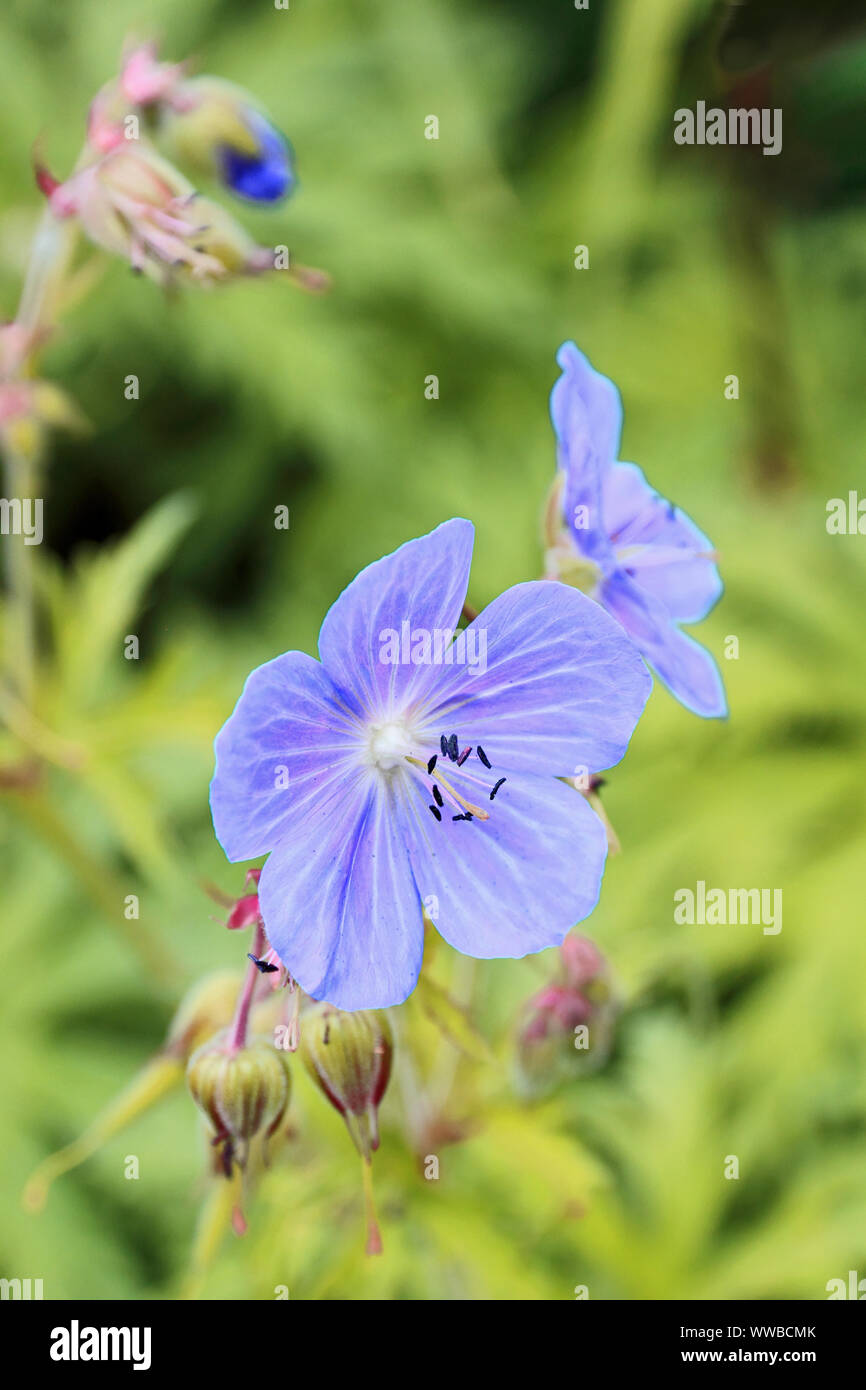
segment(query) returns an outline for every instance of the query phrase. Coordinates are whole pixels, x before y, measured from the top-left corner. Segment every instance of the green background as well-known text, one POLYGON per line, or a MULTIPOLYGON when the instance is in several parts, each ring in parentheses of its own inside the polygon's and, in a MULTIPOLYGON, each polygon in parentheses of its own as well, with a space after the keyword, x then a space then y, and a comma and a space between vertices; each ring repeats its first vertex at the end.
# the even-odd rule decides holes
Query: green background
POLYGON ((827 1280, 866 1270, 866 1081, 863 656, 864 537, 827 535, 826 501, 863 485, 863 313, 866 296, 866 40, 846 23, 854 6, 747 6, 731 42, 721 10, 700 0, 591 0, 590 7, 472 0, 295 0, 286 13, 264 3, 7 3, 0 21, 2 186, 0 291, 11 318, 39 204, 31 173, 32 142, 61 177, 76 158, 89 97, 115 70, 124 34, 159 35, 166 58, 186 56, 251 90, 295 145, 301 188, 284 208, 237 212, 256 236, 333 275, 328 297, 307 298, 276 278, 171 299, 114 263, 46 352, 42 369, 78 401, 94 427, 87 440, 56 439, 46 487, 47 542, 38 555, 46 614, 38 713, 48 729, 87 753, 80 773, 47 766, 36 787, 2 796, 0 1275, 43 1278, 46 1298, 206 1297, 367 1299, 570 1299, 585 1284, 592 1299, 825 1298, 827 1280), (727 588, 722 603, 696 633, 721 662, 731 720, 702 723, 658 687, 604 801, 622 842, 586 930, 608 957, 624 1005, 607 1064, 529 1102, 513 1086, 512 1041, 522 1002, 550 976, 553 957, 472 965, 438 948, 436 975, 465 1003, 492 1057, 467 1056, 406 1010, 400 1068, 386 1100, 376 1174, 386 1256, 363 1259, 358 1161, 339 1119, 296 1072, 295 1138, 248 1203, 249 1235, 227 1238, 208 1267, 184 1283, 204 1179, 205 1143, 193 1105, 180 1090, 58 1183, 38 1217, 20 1208, 20 1189, 36 1162, 80 1131, 160 1045, 175 1003, 194 979, 241 959, 243 943, 216 924, 201 879, 240 894, 243 879, 215 846, 206 805, 212 740, 252 667, 293 646, 312 651, 325 608, 362 565, 454 514, 472 518, 478 531, 470 599, 477 606, 540 570, 539 513, 555 460, 546 402, 565 337, 619 384, 625 404, 624 454, 713 537, 727 588), (784 108, 783 154, 674 146, 675 107, 728 101, 784 108), (673 893, 702 879, 710 886, 783 889, 784 929, 674 925, 673 893), (441 1178, 425 1182, 416 1153, 438 1153, 441 1178), (125 634, 141 635, 141 661, 122 660, 125 634), (122 919, 128 893, 140 895, 140 921, 122 919), (290 530, 273 529, 275 505, 290 507, 290 530), (140 376, 140 400, 123 398, 128 373, 140 376), (575 245, 589 246, 590 269, 573 268, 575 245), (139 1157, 140 1179, 124 1179, 125 1156, 139 1157), (439 376, 440 399, 424 399, 427 375, 439 376), (439 141, 423 138, 429 114, 439 117, 439 141), (739 400, 723 395, 729 373, 739 376, 739 400), (724 1179, 727 1155, 738 1156, 740 1178, 724 1179), (403 1067, 414 1046, 422 1076, 403 1067))

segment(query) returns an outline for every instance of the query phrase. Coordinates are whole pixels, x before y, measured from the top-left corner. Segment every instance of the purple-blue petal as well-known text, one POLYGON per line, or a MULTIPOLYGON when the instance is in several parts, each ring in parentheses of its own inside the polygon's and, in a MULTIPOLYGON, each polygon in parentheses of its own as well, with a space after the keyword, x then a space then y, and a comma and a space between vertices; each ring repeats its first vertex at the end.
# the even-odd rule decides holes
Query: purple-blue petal
POLYGON ((612 382, 593 368, 586 357, 572 341, 566 341, 557 351, 557 361, 563 373, 551 392, 551 417, 558 438, 567 443, 571 438, 585 434, 591 438, 595 454, 603 468, 615 460, 618 453, 622 427, 622 407, 619 392, 612 382))
POLYGON ((557 779, 511 772, 493 802, 485 801, 490 819, 454 822, 447 812, 440 824, 429 817, 417 823, 411 839, 412 864, 418 889, 440 934, 461 953, 480 958, 519 957, 560 943, 572 925, 586 917, 597 903, 607 850, 606 830, 581 794, 557 779))
POLYGON ((248 678, 234 711, 215 740, 216 766, 209 793, 215 832, 228 858, 235 863, 267 853, 294 829, 303 834, 308 806, 338 792, 341 796, 358 776, 357 751, 360 736, 357 723, 320 663, 302 652, 289 652, 255 669, 248 678))
POLYGON ((563 372, 552 391, 550 401, 551 416, 557 439, 557 461, 564 474, 563 517, 580 551, 605 569, 611 566, 611 553, 604 520, 602 488, 605 473, 615 460, 621 431, 622 413, 619 395, 612 382, 595 371, 573 342, 566 342, 558 351, 557 360, 563 372))
POLYGON ((622 758, 652 685, 639 651, 601 607, 576 589, 551 581, 533 581, 514 586, 492 602, 477 618, 467 633, 467 652, 481 650, 468 644, 472 630, 486 633, 486 671, 472 676, 467 666, 442 667, 427 721, 432 735, 456 733, 461 747, 480 743, 496 768, 571 777, 579 768, 594 771, 612 766, 622 758))
POLYGON ((685 707, 706 718, 725 718, 728 712, 724 686, 716 662, 708 651, 672 623, 663 604, 626 575, 619 573, 606 580, 600 591, 600 600, 619 621, 641 649, 645 658, 671 692, 685 707))
POLYGON ((384 787, 368 779, 363 789, 311 806, 304 834, 288 838, 268 857, 259 882, 259 899, 268 939, 296 980, 310 996, 345 1010, 394 1006, 402 1002, 415 987, 423 955, 423 912, 407 849, 403 806, 394 784, 384 787))
POLYGON ((394 633, 401 640, 407 623, 410 645, 417 632, 452 632, 457 627, 468 586, 474 536, 471 522, 453 518, 426 535, 405 543, 393 553, 367 566, 346 588, 326 615, 319 636, 319 655, 329 675, 358 712, 385 720, 423 697, 440 669, 430 663, 414 665, 411 660, 384 661, 390 640, 385 634, 394 633))
POLYGON ((715 561, 712 544, 687 515, 660 496, 647 482, 641 469, 633 464, 618 463, 605 474, 603 485, 603 502, 605 521, 618 562, 640 585, 663 603, 674 621, 689 623, 701 620, 719 599, 723 587, 715 561))

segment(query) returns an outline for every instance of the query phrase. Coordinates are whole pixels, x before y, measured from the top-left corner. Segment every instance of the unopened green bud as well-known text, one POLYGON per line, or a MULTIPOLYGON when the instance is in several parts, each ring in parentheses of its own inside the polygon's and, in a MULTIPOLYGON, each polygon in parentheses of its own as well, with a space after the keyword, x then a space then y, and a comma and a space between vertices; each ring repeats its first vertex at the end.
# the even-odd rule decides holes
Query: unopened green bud
POLYGON ((230 1033, 226 1031, 202 1046, 190 1059, 187 1069, 187 1082, 193 1098, 210 1120, 215 1130, 214 1145, 221 1145, 222 1167, 229 1177, 234 1159, 242 1168, 246 1161, 250 1139, 261 1133, 267 1139, 280 1123, 288 1105, 290 1093, 290 1076, 285 1056, 266 1039, 253 1039, 244 1047, 234 1050, 230 1046, 230 1033))
POLYGON ((317 1004, 304 1014, 301 1021, 301 1054, 308 1072, 331 1103, 344 1118, 352 1138, 362 1156, 369 1162, 371 1152, 379 1147, 378 1109, 389 1080, 393 1053, 392 1034, 385 1014, 380 1011, 343 1012, 327 1004, 317 1004))

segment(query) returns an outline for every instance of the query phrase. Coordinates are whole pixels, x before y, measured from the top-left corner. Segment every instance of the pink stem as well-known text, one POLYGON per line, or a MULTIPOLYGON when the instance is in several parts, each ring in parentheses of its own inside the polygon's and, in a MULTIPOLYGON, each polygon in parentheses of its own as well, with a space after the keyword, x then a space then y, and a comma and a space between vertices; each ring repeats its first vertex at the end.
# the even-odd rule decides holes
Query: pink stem
MULTIPOLYGON (((254 961, 250 961, 247 974, 237 1006, 229 1040, 228 1053, 231 1057, 244 1047, 246 1043, 250 1011, 259 975, 258 968, 254 961)), ((264 946, 264 929, 260 919, 255 928, 252 953, 257 959, 261 956, 264 946)))

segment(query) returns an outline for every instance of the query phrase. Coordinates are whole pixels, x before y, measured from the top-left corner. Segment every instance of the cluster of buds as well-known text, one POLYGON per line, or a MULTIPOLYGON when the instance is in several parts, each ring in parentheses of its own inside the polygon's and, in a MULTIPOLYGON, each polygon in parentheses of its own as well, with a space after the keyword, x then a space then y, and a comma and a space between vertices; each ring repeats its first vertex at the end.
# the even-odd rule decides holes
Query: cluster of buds
MULTIPOLYGON (((266 942, 257 897, 258 870, 250 870, 242 897, 232 900, 211 890, 229 910, 225 926, 231 930, 253 927, 253 952, 239 997, 237 972, 222 972, 206 978, 190 991, 177 1010, 163 1048, 145 1067, 125 1093, 116 1099, 81 1138, 43 1161, 29 1181, 23 1198, 29 1210, 42 1208, 52 1183, 94 1154, 107 1141, 186 1078, 189 1092, 212 1126, 217 1175, 246 1187, 253 1147, 256 1143, 254 1173, 267 1155, 267 1144, 284 1120, 291 1098, 290 1046, 274 1042, 283 1034, 280 992, 292 979, 266 942)), ((380 1254, 382 1245, 372 1190, 372 1155, 379 1145, 378 1111, 390 1079, 394 1040, 384 1011, 344 1012, 328 1004, 309 1000, 301 1017, 300 1050, 302 1061, 313 1082, 342 1117, 361 1158, 367 1229, 367 1254, 380 1254)), ((238 1201, 231 1215, 235 1232, 242 1235, 246 1224, 238 1201)), ((296 1007, 301 992, 294 984, 291 993, 296 1007)))
POLYGON ((525 1005, 517 1041, 519 1076, 523 1088, 536 1093, 549 1089, 565 1076, 598 1067, 608 1055, 617 1007, 606 962, 596 946, 586 937, 571 933, 559 947, 559 965, 557 977, 530 998, 525 1005))
POLYGON ((159 62, 153 45, 141 45, 128 52, 118 77, 100 91, 91 106, 85 147, 75 172, 65 181, 58 181, 43 167, 37 167, 37 181, 57 219, 76 218, 87 237, 100 248, 128 260, 132 268, 166 285, 180 278, 207 285, 275 269, 286 271, 291 280, 312 292, 328 288, 324 273, 292 265, 284 248, 260 247, 218 202, 200 195, 192 182, 159 151, 160 144, 192 173, 203 172, 217 178, 229 192, 250 202, 271 204, 287 196, 296 184, 291 151, 287 141, 243 89, 211 77, 188 77, 185 65, 159 62))
POLYGON ((344 1120, 361 1158, 367 1219, 367 1253, 381 1253, 382 1246, 372 1193, 371 1159, 379 1145, 378 1110, 389 1081, 393 1055, 392 1031, 382 1011, 345 1012, 327 1004, 310 1000, 299 1019, 301 991, 266 939, 258 899, 259 870, 249 871, 243 896, 234 901, 218 898, 230 910, 225 925, 231 931, 253 927, 253 950, 248 953, 250 965, 231 1029, 203 1046, 190 1061, 186 1076, 193 1097, 211 1120, 224 1174, 230 1176, 235 1162, 243 1168, 251 1138, 262 1133, 266 1140, 279 1125, 288 1103, 288 1072, 285 1054, 300 1048, 301 1059, 312 1080, 344 1120), (265 1040, 246 1044, 247 1019, 253 1000, 270 987, 278 990, 290 986, 291 1009, 287 1021, 275 1028, 278 1050, 265 1040))

